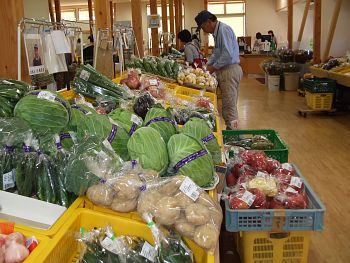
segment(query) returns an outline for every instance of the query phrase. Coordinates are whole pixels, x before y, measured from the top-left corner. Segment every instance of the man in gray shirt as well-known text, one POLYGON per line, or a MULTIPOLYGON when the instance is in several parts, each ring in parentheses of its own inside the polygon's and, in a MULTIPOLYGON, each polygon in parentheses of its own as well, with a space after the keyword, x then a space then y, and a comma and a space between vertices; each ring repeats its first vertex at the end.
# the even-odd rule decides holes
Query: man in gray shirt
POLYGON ((222 114, 226 125, 226 129, 238 129, 238 116, 237 105, 239 86, 240 81, 243 75, 242 69, 239 64, 240 62, 238 42, 234 32, 231 27, 217 20, 217 17, 205 9, 196 16, 195 20, 198 26, 198 30, 203 29, 204 32, 213 34, 215 45, 212 56, 209 58, 207 68, 210 73, 216 72, 218 83, 222 93, 222 114))

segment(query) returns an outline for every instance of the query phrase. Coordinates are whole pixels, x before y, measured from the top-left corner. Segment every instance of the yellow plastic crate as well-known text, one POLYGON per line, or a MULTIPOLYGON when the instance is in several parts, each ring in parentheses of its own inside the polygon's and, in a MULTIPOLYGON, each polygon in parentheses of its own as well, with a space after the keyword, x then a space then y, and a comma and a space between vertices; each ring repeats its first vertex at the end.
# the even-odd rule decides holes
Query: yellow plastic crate
MULTIPOLYGON (((75 93, 75 91, 73 90, 61 90, 63 91, 59 91, 58 93, 67 100, 72 100, 76 98, 79 98, 79 94, 75 93)), ((94 101, 94 99, 88 97, 84 97, 87 102, 93 103, 94 101)))
POLYGON ((37 228, 29 227, 25 225, 21 224, 16 224, 16 228, 20 231, 24 231, 35 233, 35 235, 39 235, 46 236, 50 238, 54 237, 59 231, 63 225, 72 215, 77 208, 81 208, 85 206, 84 199, 80 197, 79 196, 73 203, 62 215, 54 224, 50 229, 45 230, 37 228))
POLYGON ((39 255, 46 251, 48 245, 51 240, 49 237, 42 235, 41 235, 30 230, 25 230, 15 224, 14 229, 15 232, 18 232, 22 233, 26 238, 33 237, 34 235, 38 242, 38 246, 34 249, 26 259, 24 262, 25 263, 33 263, 37 262, 37 257, 38 259, 39 255))
MULTIPOLYGON (((116 235, 128 235, 142 237, 150 243, 153 244, 153 238, 150 230, 146 224, 130 219, 102 213, 85 209, 77 209, 74 213, 64 225, 49 245, 38 257, 36 262, 38 263, 42 262, 55 263, 76 263, 79 256, 79 248, 78 243, 75 239, 75 233, 79 232, 80 227, 84 227, 86 229, 91 229, 95 227, 105 227, 108 223, 112 226, 116 235)), ((195 262, 200 263, 214 263, 214 256, 207 253, 191 241, 187 240, 185 241, 194 254, 195 262)))
POLYGON ((330 110, 332 107, 333 98, 334 94, 332 93, 311 93, 307 91, 306 90, 305 98, 306 96, 307 106, 314 110, 330 110))
POLYGON ((236 233, 236 242, 237 250, 241 258, 242 262, 247 263, 308 263, 309 246, 310 246, 311 231, 276 232, 261 232, 244 232, 236 233))
MULTIPOLYGON (((200 90, 190 88, 178 85, 176 89, 176 94, 186 95, 187 96, 200 95, 202 91, 200 90)), ((213 104, 214 104, 214 107, 217 111, 217 97, 215 93, 209 92, 204 92, 203 96, 210 98, 213 104)))

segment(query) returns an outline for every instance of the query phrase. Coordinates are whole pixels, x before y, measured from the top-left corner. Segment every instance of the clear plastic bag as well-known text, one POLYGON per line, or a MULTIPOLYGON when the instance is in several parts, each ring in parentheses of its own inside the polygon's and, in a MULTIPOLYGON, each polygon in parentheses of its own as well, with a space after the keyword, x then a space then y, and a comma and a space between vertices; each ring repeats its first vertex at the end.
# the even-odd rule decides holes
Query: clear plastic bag
POLYGON ((155 185, 142 192, 139 200, 137 209, 140 215, 150 214, 157 224, 175 228, 182 236, 187 237, 206 250, 212 252, 215 250, 220 231, 222 219, 222 214, 221 207, 209 197, 207 193, 195 184, 190 178, 183 176, 176 176, 172 177, 159 179, 155 185))

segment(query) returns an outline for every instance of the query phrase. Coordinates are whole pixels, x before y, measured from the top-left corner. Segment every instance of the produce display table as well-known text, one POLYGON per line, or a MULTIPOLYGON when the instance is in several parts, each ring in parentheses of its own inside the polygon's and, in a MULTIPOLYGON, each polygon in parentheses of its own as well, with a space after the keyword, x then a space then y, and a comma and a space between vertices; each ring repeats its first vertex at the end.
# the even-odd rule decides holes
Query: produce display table
POLYGON ((320 78, 324 78, 324 77, 336 80, 337 83, 346 87, 350 87, 350 75, 341 74, 330 71, 329 71, 311 66, 310 68, 310 72, 315 76, 320 78))
POLYGON ((242 68, 244 74, 264 74, 264 71, 261 69, 260 64, 262 62, 267 59, 271 58, 271 56, 266 54, 242 54, 244 55, 240 55, 240 64, 242 68))

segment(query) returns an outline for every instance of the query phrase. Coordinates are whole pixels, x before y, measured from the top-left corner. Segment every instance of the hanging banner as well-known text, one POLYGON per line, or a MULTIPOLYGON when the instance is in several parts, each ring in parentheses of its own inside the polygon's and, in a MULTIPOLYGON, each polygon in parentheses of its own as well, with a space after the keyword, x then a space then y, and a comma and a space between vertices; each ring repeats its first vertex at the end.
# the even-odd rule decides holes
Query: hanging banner
POLYGON ((40 35, 41 34, 34 34, 30 33, 32 34, 24 34, 24 39, 26 54, 28 65, 29 75, 34 75, 41 74, 45 72, 45 68, 43 56, 44 54, 42 42, 40 35))

